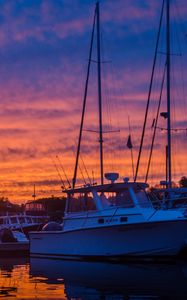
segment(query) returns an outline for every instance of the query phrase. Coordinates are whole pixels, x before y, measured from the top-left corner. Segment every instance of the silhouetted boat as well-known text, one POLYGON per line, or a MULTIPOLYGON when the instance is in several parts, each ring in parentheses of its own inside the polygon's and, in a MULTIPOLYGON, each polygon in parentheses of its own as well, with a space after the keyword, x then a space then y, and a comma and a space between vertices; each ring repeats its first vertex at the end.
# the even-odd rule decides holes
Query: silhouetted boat
POLYGON ((128 178, 124 178, 124 182, 117 182, 119 173, 106 173, 105 177, 110 183, 104 184, 103 159, 103 142, 101 88, 100 50, 99 7, 99 3, 97 3, 94 18, 87 78, 83 106, 81 123, 73 182, 73 187, 64 191, 67 195, 67 201, 64 219, 62 224, 51 225, 50 223, 44 227, 43 231, 35 232, 30 232, 30 256, 46 257, 80 259, 85 258, 108 259, 121 258, 127 256, 135 257, 177 255, 185 243, 187 236, 187 220, 184 215, 180 210, 175 210, 155 209, 152 204, 146 192, 147 184, 139 182, 129 182, 128 178), (92 51, 94 30, 97 23, 98 84, 99 106, 99 128, 101 184, 90 184, 83 187, 75 187, 83 126, 86 101, 89 72, 90 63, 92 59, 92 51))

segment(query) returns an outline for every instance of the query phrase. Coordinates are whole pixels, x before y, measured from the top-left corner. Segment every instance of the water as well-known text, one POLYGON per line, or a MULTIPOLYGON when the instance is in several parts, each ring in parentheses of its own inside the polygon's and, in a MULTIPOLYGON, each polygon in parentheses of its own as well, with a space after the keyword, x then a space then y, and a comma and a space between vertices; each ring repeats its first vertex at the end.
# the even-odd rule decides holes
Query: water
POLYGON ((43 259, 34 258, 29 260, 28 258, 0 258, 0 298, 5 299, 58 299, 89 300, 106 299, 104 300, 131 299, 135 300, 150 299, 187 299, 187 262, 181 261, 175 261, 168 263, 125 263, 121 264, 93 262, 83 262, 43 259))

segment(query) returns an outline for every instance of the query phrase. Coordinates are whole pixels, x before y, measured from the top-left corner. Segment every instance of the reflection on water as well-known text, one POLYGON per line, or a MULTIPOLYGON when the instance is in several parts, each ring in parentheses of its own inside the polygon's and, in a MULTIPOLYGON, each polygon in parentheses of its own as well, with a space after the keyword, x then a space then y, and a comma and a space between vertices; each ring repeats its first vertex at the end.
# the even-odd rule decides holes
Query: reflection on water
POLYGON ((20 299, 67 299, 64 293, 64 284, 59 285, 56 279, 57 284, 48 284, 48 280, 46 277, 34 276, 30 273, 30 266, 29 259, 23 258, 2 258, 0 261, 0 298, 5 299, 15 299, 13 298, 20 299))
POLYGON ((103 299, 107 300, 126 299, 187 299, 187 266, 186 262, 175 262, 168 264, 148 264, 132 263, 120 264, 72 261, 55 260, 32 258, 30 261, 23 258, 6 258, 0 260, 0 298, 33 299, 67 299, 92 300, 103 299))

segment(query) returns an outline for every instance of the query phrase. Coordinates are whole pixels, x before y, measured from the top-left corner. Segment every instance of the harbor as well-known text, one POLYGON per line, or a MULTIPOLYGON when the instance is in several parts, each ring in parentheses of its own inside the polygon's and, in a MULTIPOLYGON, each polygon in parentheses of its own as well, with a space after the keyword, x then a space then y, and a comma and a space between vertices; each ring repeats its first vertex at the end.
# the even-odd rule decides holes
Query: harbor
POLYGON ((2 140, 0 151, 1 168, 0 175, 0 297, 8 299, 62 299, 66 300, 133 299, 187 299, 187 157, 186 153, 187 113, 186 101, 187 73, 187 18, 187 6, 184 0, 138 1, 86 1, 78 0, 65 1, 44 1, 12 2, 0 3, 2 10, 0 44, 0 115, 0 136, 2 140))

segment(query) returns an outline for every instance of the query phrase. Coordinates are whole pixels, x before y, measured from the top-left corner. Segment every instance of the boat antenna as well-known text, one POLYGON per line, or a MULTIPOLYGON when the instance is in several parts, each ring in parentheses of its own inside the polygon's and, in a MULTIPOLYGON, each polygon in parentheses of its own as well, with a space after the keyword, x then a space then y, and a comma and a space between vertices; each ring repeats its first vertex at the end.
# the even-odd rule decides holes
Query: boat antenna
POLYGON ((74 170, 74 174, 72 182, 73 189, 75 187, 77 176, 77 171, 79 158, 80 150, 82 135, 84 120, 85 110, 86 106, 87 94, 88 90, 88 86, 90 71, 91 59, 92 55, 93 43, 95 27, 96 15, 96 8, 95 10, 93 24, 92 32, 91 37, 91 41, 90 46, 88 63, 87 70, 86 81, 84 93, 83 102, 82 112, 80 129, 79 134, 78 144, 77 148, 76 161, 74 170))
POLYGON ((166 42, 167 62, 167 146, 168 168, 168 187, 171 188, 172 182, 172 178, 171 171, 172 167, 171 162, 171 116, 170 105, 171 101, 170 96, 170 1, 168 0, 166 0, 166 42))
POLYGON ((145 114, 143 127, 141 139, 138 156, 138 158, 137 162, 135 175, 134 180, 135 182, 137 179, 138 173, 140 160, 141 156, 142 148, 144 140, 145 130, 146 125, 147 121, 148 112, 150 100, 152 89, 154 74, 156 62, 158 50, 160 34, 161 30, 161 26, 162 22, 164 7, 164 0, 163 0, 162 5, 161 14, 159 23, 159 27, 156 44, 154 56, 153 65, 152 70, 150 83, 149 88, 147 103, 146 110, 145 114))
POLYGON ((59 163, 64 175, 69 186, 69 188, 71 188, 71 184, 68 178, 64 168, 58 155, 56 155, 56 157, 59 163))
POLYGON ((57 166, 55 162, 51 156, 51 159, 56 170, 62 184, 62 187, 65 191, 66 189, 66 187, 61 175, 57 166))
POLYGON ((101 184, 102 186, 104 181, 103 170, 103 137, 102 118, 102 99, 101 80, 101 68, 100 45, 100 15, 99 6, 99 2, 96 3, 97 21, 97 57, 98 75, 98 92, 99 110, 99 134, 100 152, 100 168, 101 180, 101 184))
POLYGON ((32 196, 35 202, 36 198, 35 185, 34 183, 34 191, 32 196))

